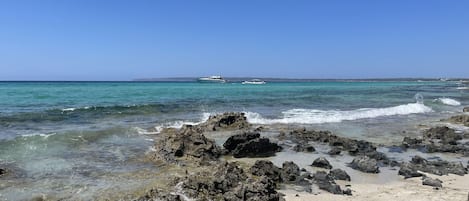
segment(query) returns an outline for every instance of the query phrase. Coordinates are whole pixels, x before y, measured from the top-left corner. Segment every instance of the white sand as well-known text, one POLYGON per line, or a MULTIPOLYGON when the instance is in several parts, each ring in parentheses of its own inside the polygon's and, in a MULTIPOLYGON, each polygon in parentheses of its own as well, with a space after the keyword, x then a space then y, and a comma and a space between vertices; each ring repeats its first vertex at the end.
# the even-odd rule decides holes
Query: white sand
POLYGON ((381 184, 362 184, 364 183, 355 184, 351 183, 352 196, 338 195, 334 195, 324 191, 316 195, 303 192, 300 193, 293 190, 288 190, 280 191, 286 195, 285 199, 288 201, 312 201, 316 200, 325 201, 374 201, 378 200, 389 201, 468 201, 469 185, 469 175, 461 176, 456 175, 440 176, 426 174, 433 178, 437 178, 443 181, 443 188, 438 190, 432 188, 434 187, 422 185, 421 178, 402 179, 397 181, 393 181, 389 183, 381 184))

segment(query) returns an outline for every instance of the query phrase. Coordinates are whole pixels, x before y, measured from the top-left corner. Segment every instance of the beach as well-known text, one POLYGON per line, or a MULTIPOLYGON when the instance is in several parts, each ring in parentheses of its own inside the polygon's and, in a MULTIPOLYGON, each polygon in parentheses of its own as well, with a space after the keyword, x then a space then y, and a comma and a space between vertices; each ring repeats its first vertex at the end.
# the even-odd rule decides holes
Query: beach
POLYGON ((458 89, 459 84, 451 82, 423 82, 409 81, 353 82, 320 82, 270 83, 258 86, 248 86, 237 83, 214 84, 155 82, 75 82, 67 83, 45 82, 1 82, 2 100, 0 118, 0 200, 283 200, 468 200, 467 169, 469 158, 469 120, 466 107, 469 103, 468 91, 458 89))

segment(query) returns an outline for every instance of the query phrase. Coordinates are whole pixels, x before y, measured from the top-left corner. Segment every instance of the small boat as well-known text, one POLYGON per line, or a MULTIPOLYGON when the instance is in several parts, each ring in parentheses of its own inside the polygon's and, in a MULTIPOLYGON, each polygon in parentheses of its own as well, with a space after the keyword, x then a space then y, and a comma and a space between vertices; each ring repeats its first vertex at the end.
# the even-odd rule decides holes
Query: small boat
POLYGON ((253 79, 249 81, 243 81, 242 84, 248 84, 255 85, 266 84, 266 82, 262 80, 258 79, 253 79))
POLYGON ((210 76, 208 77, 202 77, 197 79, 198 82, 205 83, 224 83, 227 81, 225 80, 220 76, 210 76))

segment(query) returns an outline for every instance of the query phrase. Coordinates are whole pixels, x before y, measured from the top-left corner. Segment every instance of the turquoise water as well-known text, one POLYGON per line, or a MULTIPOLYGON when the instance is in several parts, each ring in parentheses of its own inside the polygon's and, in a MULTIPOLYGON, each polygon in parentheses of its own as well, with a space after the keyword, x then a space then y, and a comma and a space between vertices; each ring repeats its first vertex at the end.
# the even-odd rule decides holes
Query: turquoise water
POLYGON ((430 119, 437 119, 451 113, 460 112, 465 105, 469 105, 469 94, 467 90, 459 90, 460 85, 455 82, 408 82, 315 82, 293 83, 269 83, 265 85, 243 85, 239 83, 213 84, 186 83, 136 82, 0 82, 0 164, 15 170, 15 175, 10 177, 0 185, 0 199, 16 200, 19 193, 28 198, 44 192, 56 193, 62 196, 76 193, 93 195, 105 189, 120 187, 127 188, 124 184, 131 184, 122 174, 126 172, 143 170, 156 171, 152 164, 134 161, 147 152, 153 143, 148 134, 158 134, 154 130, 166 126, 179 126, 184 123, 198 123, 210 114, 228 111, 242 111, 246 113, 250 122, 263 125, 294 124, 330 129, 341 134, 370 138, 386 138, 398 132, 393 128, 430 119), (416 95, 423 96, 423 100, 417 101, 416 95), (24 188, 35 189, 24 192, 24 188), (71 192, 69 186, 74 186, 71 192))

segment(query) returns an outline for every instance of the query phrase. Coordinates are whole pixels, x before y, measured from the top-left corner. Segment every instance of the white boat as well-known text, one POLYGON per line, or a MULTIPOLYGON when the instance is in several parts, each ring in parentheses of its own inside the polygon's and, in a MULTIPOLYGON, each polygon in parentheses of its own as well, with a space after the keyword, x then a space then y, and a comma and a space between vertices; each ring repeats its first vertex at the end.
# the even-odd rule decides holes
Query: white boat
POLYGON ((259 79, 253 79, 249 81, 243 81, 242 84, 250 84, 255 85, 266 84, 266 82, 259 79))
POLYGON ((210 76, 208 77, 204 77, 198 78, 197 82, 208 83, 224 83, 227 81, 225 80, 220 76, 210 76))

